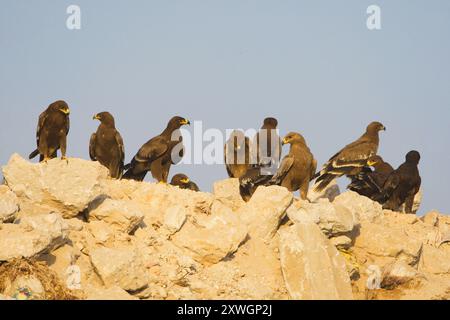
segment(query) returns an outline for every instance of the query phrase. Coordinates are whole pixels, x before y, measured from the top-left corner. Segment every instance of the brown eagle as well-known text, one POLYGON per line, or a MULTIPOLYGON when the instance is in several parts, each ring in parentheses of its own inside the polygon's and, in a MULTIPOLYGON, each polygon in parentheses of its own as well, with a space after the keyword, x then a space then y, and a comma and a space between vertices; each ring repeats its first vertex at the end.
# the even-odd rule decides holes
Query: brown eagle
POLYGON ((125 179, 131 179, 139 181, 143 181, 148 171, 151 171, 153 178, 160 182, 167 183, 167 181, 171 165, 179 162, 184 154, 183 147, 176 155, 174 149, 180 145, 182 146, 182 138, 178 131, 183 125, 191 125, 188 119, 177 116, 170 120, 165 130, 159 135, 153 138, 143 145, 133 159, 130 164, 125 166, 126 172, 123 177, 125 179))
POLYGON ((280 185, 287 188, 289 191, 293 192, 300 190, 301 199, 306 200, 309 188, 309 184, 317 169, 317 162, 314 158, 313 154, 310 151, 303 136, 298 133, 292 132, 285 136, 282 142, 284 146, 286 143, 291 145, 289 153, 282 161, 279 169, 275 176, 271 180, 270 184, 280 185))
POLYGON ((67 141, 67 137, 70 127, 70 109, 68 105, 65 101, 59 100, 49 105, 49 106, 39 117, 36 135, 37 147, 29 156, 29 159, 33 159, 38 155, 40 155, 40 162, 44 161, 44 162, 57 157, 57 150, 61 149, 62 160, 66 160, 67 141))
POLYGON ((114 117, 108 112, 102 112, 97 114, 92 118, 95 120, 99 120, 100 124, 96 132, 91 135, 89 150, 91 160, 100 162, 101 164, 109 169, 112 178, 121 179, 123 172, 125 152, 123 140, 119 132, 116 130, 114 117))
POLYGON ((366 165, 369 158, 377 154, 379 143, 379 131, 386 130, 385 126, 379 122, 373 122, 368 125, 365 133, 357 140, 345 147, 337 153, 325 164, 320 172, 314 175, 313 179, 317 178, 316 181, 315 191, 319 192, 326 188, 333 180, 344 175, 351 177, 360 173, 361 171, 366 165))

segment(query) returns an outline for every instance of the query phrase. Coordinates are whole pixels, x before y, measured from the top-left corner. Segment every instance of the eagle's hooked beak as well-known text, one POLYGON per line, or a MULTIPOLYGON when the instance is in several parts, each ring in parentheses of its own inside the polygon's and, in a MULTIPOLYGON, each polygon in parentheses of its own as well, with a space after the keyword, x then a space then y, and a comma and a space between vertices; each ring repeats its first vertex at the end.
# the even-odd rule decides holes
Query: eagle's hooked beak
POLYGON ((386 131, 386 127, 384 125, 382 128, 383 131, 386 131))
POLYGON ((183 184, 188 184, 190 181, 190 179, 188 178, 184 178, 180 180, 183 184))
POLYGON ((372 166, 376 164, 378 162, 374 161, 370 161, 370 160, 367 162, 368 166, 372 166))
POLYGON ((68 108, 61 108, 60 111, 66 115, 69 115, 70 113, 70 109, 68 108))
POLYGON ((93 120, 100 120, 100 116, 99 118, 98 114, 97 114, 93 116, 93 120))
POLYGON ((285 145, 289 143, 290 142, 290 138, 289 140, 286 136, 282 141, 282 145, 285 145))
POLYGON ((190 125, 191 124, 189 120, 188 119, 185 119, 181 120, 180 124, 183 125, 190 125))

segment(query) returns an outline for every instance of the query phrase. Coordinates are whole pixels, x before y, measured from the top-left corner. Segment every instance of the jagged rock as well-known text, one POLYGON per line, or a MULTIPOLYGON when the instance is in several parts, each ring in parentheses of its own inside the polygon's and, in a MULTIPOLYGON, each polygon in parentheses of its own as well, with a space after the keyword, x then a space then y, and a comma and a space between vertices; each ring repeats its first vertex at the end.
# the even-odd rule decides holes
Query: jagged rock
POLYGON ((290 221, 291 221, 298 224, 309 223, 313 223, 318 224, 320 221, 320 216, 317 214, 311 213, 311 214, 304 209, 310 205, 308 204, 303 208, 302 209, 303 202, 301 201, 294 201, 292 205, 286 210, 286 213, 290 221))
POLYGON ((90 251, 91 262, 95 270, 105 285, 109 287, 118 286, 124 290, 130 292, 135 292, 146 288, 148 285, 146 268, 136 248, 132 247, 120 248, 109 248, 102 247, 90 251))
POLYGON ((425 272, 433 274, 450 274, 450 245, 447 245, 447 247, 442 246, 439 248, 429 245, 424 245, 422 254, 422 258, 419 265, 419 272, 425 272))
MULTIPOLYGON (((160 300, 165 300, 168 296, 167 290, 164 288, 158 285, 152 284, 150 284, 148 288, 141 292, 135 295, 141 299, 155 300, 162 301, 160 300)), ((189 288, 192 290, 192 287, 189 288)))
POLYGON ((101 286, 102 284, 101 280, 95 272, 88 256, 84 255, 77 247, 71 244, 67 244, 47 254, 40 257, 40 261, 44 261, 52 271, 54 271, 62 282, 68 289, 77 290, 76 285, 81 286, 81 291, 88 285, 94 285, 101 286))
POLYGON ((383 267, 382 275, 381 288, 388 289, 393 289, 401 285, 403 285, 419 277, 418 271, 403 261, 396 261, 383 267))
POLYGON ((98 243, 105 243, 114 238, 114 229, 107 223, 103 221, 91 221, 88 226, 88 230, 98 243))
POLYGON ((245 203, 240 194, 239 183, 239 179, 232 178, 230 179, 222 180, 214 183, 213 189, 213 193, 215 197, 215 199, 221 202, 231 208, 235 211, 242 207, 245 203))
POLYGON ((280 239, 280 249, 281 265, 287 289, 292 299, 305 300, 345 300, 353 298, 349 275, 346 270, 346 263, 343 257, 341 257, 336 249, 329 241, 321 231, 317 225, 312 223, 305 223, 303 224, 297 224, 279 231, 280 239))
POLYGON ((42 215, 26 216, 20 219, 19 225, 24 228, 30 230, 30 229, 38 231, 52 238, 53 249, 55 249, 66 243, 67 239, 68 224, 66 222, 59 213, 52 213, 50 214, 42 215))
POLYGON ((336 205, 340 205, 348 209, 355 217, 359 221, 373 221, 383 215, 383 211, 382 206, 378 203, 368 198, 351 191, 348 191, 336 197, 333 203, 336 205))
POLYGON ((19 209, 18 199, 15 194, 5 185, 1 185, 0 188, 0 223, 9 222, 13 222, 19 209))
POLYGON ((137 298, 132 296, 128 292, 117 286, 113 286, 108 288, 101 288, 90 286, 88 286, 85 291, 87 295, 86 300, 105 301, 110 300, 118 301, 133 300, 140 300, 137 298))
POLYGON ((314 191, 314 186, 311 187, 308 193, 308 199, 312 202, 316 202, 320 200, 321 199, 327 199, 331 202, 333 202, 336 197, 340 195, 340 189, 336 181, 332 181, 325 189, 319 192, 314 191))
POLYGON ((66 236, 67 226, 59 214, 51 214, 47 215, 42 215, 24 218, 19 224, 6 224, 0 225, 0 261, 8 261, 17 258, 31 258, 50 251, 63 244, 66 240, 66 236))
POLYGON ((102 183, 108 176, 108 170, 97 162, 87 161, 79 159, 69 159, 68 162, 57 159, 51 160, 47 163, 33 164, 23 159, 19 155, 15 154, 11 158, 7 166, 3 167, 3 174, 8 185, 15 194, 20 198, 25 198, 62 214, 64 218, 73 218, 88 207, 89 203, 97 197, 102 194, 102 183))
POLYGON ((369 222, 363 222, 359 230, 359 236, 356 238, 354 246, 360 248, 373 255, 383 257, 389 257, 403 260, 410 265, 416 265, 420 258, 422 251, 423 244, 420 240, 412 237, 408 237, 401 226, 391 226, 389 227, 369 222))
POLYGON ((99 206, 89 211, 89 221, 102 221, 110 225, 115 230, 129 234, 132 233, 143 220, 145 215, 141 206, 137 203, 127 200, 119 200, 105 199, 99 206))
POLYGON ((73 218, 71 219, 66 219, 67 224, 70 231, 82 231, 84 227, 84 225, 83 221, 77 218, 73 218))
POLYGON ((325 199, 321 199, 316 203, 312 203, 305 201, 299 201, 289 208, 288 213, 290 220, 296 223, 300 223, 308 221, 317 223, 324 233, 329 236, 335 236, 345 234, 351 232, 358 223, 354 218, 353 214, 346 208, 341 205, 332 203, 325 199))
MULTIPOLYGON (((447 298, 450 285, 450 217, 433 212, 422 218, 381 209, 381 205, 349 191, 338 196, 338 187, 333 184, 322 194, 310 193, 309 197, 313 202, 294 200, 291 193, 280 187, 260 187, 247 204, 240 198, 237 178, 216 182, 214 193, 193 192, 162 184, 109 179, 107 169, 94 162, 72 159, 67 162, 55 159, 46 164, 32 164, 15 155, 3 170, 8 185, 0 187, 0 262, 22 257, 37 259, 47 272, 55 272, 63 285, 90 299, 289 299, 332 299, 409 298, 418 299, 447 298), (421 287, 411 286, 411 280, 420 280, 421 287), (382 287, 396 290, 367 290, 382 287), (283 219, 287 215, 291 221, 283 219)), ((44 289, 48 290, 48 282, 41 280, 44 289)))
MULTIPOLYGON (((160 212, 161 220, 166 209, 183 204, 187 210, 194 212, 200 212, 200 208, 204 206, 208 208, 215 198, 212 194, 187 190, 182 189, 168 185, 151 183, 141 183, 135 191, 128 195, 129 199, 144 204, 148 205, 147 210, 160 212)), ((126 185, 129 184, 125 182, 126 185)))
POLYGON ((197 261, 203 264, 215 264, 236 251, 240 245, 247 237, 247 229, 244 223, 242 222, 237 214, 233 213, 231 209, 217 202, 210 216, 199 215, 192 217, 192 221, 187 221, 181 230, 173 236, 173 243, 179 247, 187 249, 188 253, 197 261))
POLYGON ((176 207, 171 207, 166 210, 164 217, 164 226, 173 234, 179 231, 182 227, 186 221, 188 212, 187 214, 185 207, 179 206, 174 206, 176 207))
POLYGON ((352 239, 347 236, 343 235, 341 236, 339 236, 330 238, 331 243, 338 249, 342 250, 346 250, 350 248, 352 245, 352 239))
POLYGON ((260 187, 256 190, 251 199, 248 203, 239 209, 238 214, 244 222, 248 225, 250 238, 257 237, 267 241, 270 241, 276 233, 281 221, 286 214, 288 207, 292 204, 293 196, 286 188, 275 186, 271 186, 269 187, 260 187))
POLYGON ((439 216, 440 216, 439 212, 435 211, 431 211, 424 215, 421 219, 424 223, 429 225, 435 227, 438 225, 439 221, 439 216))

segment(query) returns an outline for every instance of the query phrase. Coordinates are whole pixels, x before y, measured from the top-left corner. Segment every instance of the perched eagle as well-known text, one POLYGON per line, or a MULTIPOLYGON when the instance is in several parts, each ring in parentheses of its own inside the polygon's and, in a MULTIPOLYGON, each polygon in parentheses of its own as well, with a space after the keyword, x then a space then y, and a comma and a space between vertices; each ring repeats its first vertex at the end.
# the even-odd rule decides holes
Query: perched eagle
POLYGON ((325 164, 320 172, 314 175, 313 179, 317 178, 316 182, 315 191, 319 192, 326 188, 333 180, 344 175, 349 176, 353 176, 359 174, 366 165, 369 158, 377 154, 379 143, 379 131, 387 129, 379 122, 372 122, 367 128, 365 133, 356 141, 348 145, 336 154, 325 164))
POLYGON ((377 200, 384 203, 383 208, 395 211, 398 210, 401 205, 405 204, 405 213, 412 213, 412 209, 415 195, 418 193, 421 185, 421 178, 419 173, 418 166, 420 159, 420 153, 416 151, 410 151, 406 156, 406 161, 390 174, 385 182, 380 196, 377 200))
POLYGON ((100 124, 96 132, 91 135, 89 150, 91 160, 100 162, 101 164, 109 169, 111 178, 121 179, 123 172, 125 152, 123 140, 119 132, 116 130, 114 117, 108 112, 102 112, 97 114, 92 118, 95 120, 99 120, 100 124))
POLYGON ((367 164, 358 175, 352 177, 352 183, 346 188, 352 191, 356 192, 361 195, 373 199, 380 193, 387 178, 394 170, 390 164, 385 162, 380 156, 376 155, 368 159, 367 164), (372 166, 374 170, 371 169, 372 166))
POLYGON ((70 127, 70 117, 69 119, 70 110, 68 104, 64 101, 60 100, 49 105, 49 106, 39 117, 36 136, 37 144, 37 149, 29 155, 29 159, 33 159, 38 155, 40 155, 40 162, 49 160, 57 157, 57 150, 61 149, 62 159, 66 160, 67 138, 70 127))
POLYGON ((182 189, 185 189, 194 191, 199 192, 200 190, 196 183, 195 183, 188 178, 189 177, 184 174, 176 174, 172 179, 170 184, 174 186, 177 186, 182 189))
MULTIPOLYGON (((270 117, 265 119, 261 128, 255 137, 253 143, 253 147, 256 148, 256 161, 252 162, 255 162, 260 166, 267 169, 270 173, 274 174, 278 168, 280 162, 282 150, 281 143, 281 139, 278 134, 277 128, 278 124, 278 120, 274 118, 270 117)), ((252 149, 252 155, 255 153, 252 149)))
POLYGON ((317 169, 317 162, 314 158, 313 154, 310 151, 303 136, 298 133, 292 132, 285 136, 282 142, 283 145, 287 144, 291 145, 289 153, 282 161, 279 169, 275 176, 271 180, 269 184, 282 186, 287 188, 289 191, 293 192, 300 190, 301 199, 306 200, 309 188, 309 184, 317 169))
POLYGON ((126 172, 122 178, 131 179, 139 181, 143 181, 148 171, 151 171, 153 178, 160 182, 167 183, 167 181, 171 165, 179 162, 184 153, 184 150, 182 146, 182 137, 178 130, 184 125, 190 125, 190 123, 187 119, 177 116, 171 119, 168 124, 167 127, 160 135, 153 138, 143 145, 133 159, 131 163, 125 166, 126 172), (177 154, 176 152, 180 146, 181 148, 177 154))
POLYGON ((243 176, 251 168, 250 159, 250 142, 249 138, 245 136, 244 132, 238 130, 234 130, 231 134, 229 139, 226 143, 224 147, 224 153, 226 169, 228 174, 230 178, 239 178, 243 176))
POLYGON ((277 119, 270 117, 265 119, 261 128, 255 136, 251 145, 251 154, 250 161, 253 165, 247 171, 239 180, 241 197, 246 201, 250 200, 253 194, 259 186, 268 185, 274 174, 277 172, 282 152, 281 143, 281 138, 279 137, 277 129, 278 123, 277 119))

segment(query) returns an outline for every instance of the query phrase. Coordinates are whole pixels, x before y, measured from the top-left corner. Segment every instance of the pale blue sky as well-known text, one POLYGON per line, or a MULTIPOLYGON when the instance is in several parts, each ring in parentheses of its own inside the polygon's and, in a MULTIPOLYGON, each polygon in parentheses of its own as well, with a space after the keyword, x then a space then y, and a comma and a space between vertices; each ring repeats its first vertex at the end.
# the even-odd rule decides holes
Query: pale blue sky
MULTIPOLYGON (((39 113, 56 99, 65 99, 72 108, 69 156, 88 158, 88 139, 98 124, 90 119, 95 112, 107 110, 113 113, 126 145, 128 161, 142 144, 161 131, 170 117, 176 114, 204 122, 203 126, 223 129, 258 127, 266 115, 279 118, 281 132, 298 131, 304 135, 320 165, 343 146, 359 136, 371 120, 383 121, 388 130, 381 135, 380 154, 395 167, 402 163, 407 150, 416 149, 422 153, 420 168, 425 192, 422 213, 435 208, 450 214, 449 188, 450 172, 450 0, 342 1, 192 0, 188 1, 44 0, 37 1, 1 0, 0 13, 0 164, 5 164, 13 151, 25 156, 35 148, 35 128, 39 113), (376 3, 382 8, 382 31, 369 31, 366 27, 366 7, 376 3), (71 4, 80 5, 82 12, 82 31, 69 31, 66 27, 66 7, 71 4)), ((223 166, 187 166, 172 167, 172 173, 185 172, 205 190, 210 190, 213 181, 227 177, 223 166)))

